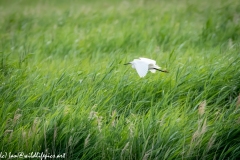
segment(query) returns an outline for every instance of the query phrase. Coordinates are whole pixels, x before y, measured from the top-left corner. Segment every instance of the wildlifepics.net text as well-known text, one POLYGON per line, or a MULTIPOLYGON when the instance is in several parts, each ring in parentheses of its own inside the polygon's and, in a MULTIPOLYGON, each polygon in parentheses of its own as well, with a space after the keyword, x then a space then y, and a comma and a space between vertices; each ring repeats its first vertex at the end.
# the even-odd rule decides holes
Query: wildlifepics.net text
POLYGON ((28 153, 20 152, 15 153, 9 152, 0 152, 0 159, 38 159, 42 160, 47 159, 64 159, 66 158, 66 154, 65 153, 59 154, 53 154, 41 152, 32 152, 28 153))

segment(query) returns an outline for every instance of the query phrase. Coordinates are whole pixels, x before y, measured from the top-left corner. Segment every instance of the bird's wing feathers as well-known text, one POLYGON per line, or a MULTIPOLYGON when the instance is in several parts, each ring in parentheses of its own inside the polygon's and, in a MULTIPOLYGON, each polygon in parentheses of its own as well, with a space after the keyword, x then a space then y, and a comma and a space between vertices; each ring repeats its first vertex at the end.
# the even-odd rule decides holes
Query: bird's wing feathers
POLYGON ((156 61, 151 59, 140 57, 139 59, 148 63, 151 64, 155 65, 156 63, 156 61))
POLYGON ((148 64, 144 62, 139 60, 135 60, 135 63, 134 63, 136 70, 140 77, 143 77, 147 74, 148 70, 148 64))

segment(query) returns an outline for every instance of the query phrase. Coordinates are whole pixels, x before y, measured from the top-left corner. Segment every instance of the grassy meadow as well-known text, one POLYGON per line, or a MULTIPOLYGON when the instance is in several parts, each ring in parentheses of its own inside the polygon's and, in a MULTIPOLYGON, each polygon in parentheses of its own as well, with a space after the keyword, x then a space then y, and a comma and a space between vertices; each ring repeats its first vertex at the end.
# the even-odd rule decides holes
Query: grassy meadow
POLYGON ((0 137, 0 152, 16 154, 20 152, 27 154, 33 152, 42 152, 49 155, 66 154, 65 159, 133 159, 137 160, 160 159, 231 159, 238 159, 240 155, 240 2, 236 0, 131 0, 127 1, 109 0, 50 0, 40 0, 36 1, 26 0, 13 1, 0 0, 0 137), (145 57, 157 60, 158 65, 170 73, 148 73, 145 78, 140 78, 135 70, 123 64, 139 57, 145 57))

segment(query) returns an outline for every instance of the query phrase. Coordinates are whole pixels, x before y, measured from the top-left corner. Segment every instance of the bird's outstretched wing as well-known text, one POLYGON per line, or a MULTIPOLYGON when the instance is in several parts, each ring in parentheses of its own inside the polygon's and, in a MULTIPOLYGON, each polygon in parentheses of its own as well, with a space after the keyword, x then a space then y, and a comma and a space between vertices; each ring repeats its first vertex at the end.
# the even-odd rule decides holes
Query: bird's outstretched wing
POLYGON ((146 62, 147 63, 155 65, 156 63, 156 61, 151 59, 140 57, 139 59, 146 62))
POLYGON ((147 74, 148 70, 148 64, 139 60, 135 60, 136 63, 133 64, 135 64, 135 68, 140 77, 143 77, 147 74))

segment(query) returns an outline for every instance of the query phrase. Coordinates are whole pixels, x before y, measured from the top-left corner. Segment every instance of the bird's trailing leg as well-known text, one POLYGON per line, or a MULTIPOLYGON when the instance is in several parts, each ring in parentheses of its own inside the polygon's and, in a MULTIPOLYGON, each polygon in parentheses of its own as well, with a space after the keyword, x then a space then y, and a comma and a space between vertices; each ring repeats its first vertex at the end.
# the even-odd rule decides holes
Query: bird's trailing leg
POLYGON ((167 70, 163 70, 156 68, 152 68, 154 69, 162 72, 169 73, 167 70))
POLYGON ((127 63, 123 64, 125 65, 132 64, 129 62, 127 63))

